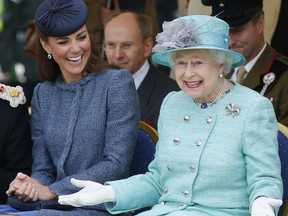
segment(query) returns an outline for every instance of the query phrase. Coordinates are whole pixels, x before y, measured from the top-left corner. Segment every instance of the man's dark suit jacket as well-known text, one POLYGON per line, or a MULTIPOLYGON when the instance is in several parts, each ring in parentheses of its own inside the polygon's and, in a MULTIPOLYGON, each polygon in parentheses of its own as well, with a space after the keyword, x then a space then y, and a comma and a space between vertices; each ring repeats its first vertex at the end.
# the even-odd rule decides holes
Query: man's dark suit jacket
POLYGON ((150 62, 150 68, 146 76, 141 84, 138 89, 139 100, 140 106, 141 120, 149 124, 155 128, 157 128, 157 124, 161 105, 163 100, 168 93, 172 91, 178 91, 180 90, 175 80, 172 79, 165 74, 158 70, 150 62))
MULTIPOLYGON (((278 122, 288 126, 288 83, 288 58, 278 53, 268 44, 267 45, 263 52, 250 71, 244 80, 242 85, 246 86, 260 93, 263 89, 264 85, 263 79, 265 75, 273 72, 275 75, 275 79, 268 87, 263 95, 270 99, 273 105, 278 122)), ((227 78, 230 78, 233 72, 228 74, 227 78)))
POLYGON ((7 100, 0 99, 0 203, 5 205, 7 197, 5 192, 8 188, 10 183, 15 177, 18 172, 22 172, 30 175, 30 171, 32 163, 32 145, 30 128, 28 116, 28 110, 26 105, 20 105, 16 108, 12 108, 7 100))

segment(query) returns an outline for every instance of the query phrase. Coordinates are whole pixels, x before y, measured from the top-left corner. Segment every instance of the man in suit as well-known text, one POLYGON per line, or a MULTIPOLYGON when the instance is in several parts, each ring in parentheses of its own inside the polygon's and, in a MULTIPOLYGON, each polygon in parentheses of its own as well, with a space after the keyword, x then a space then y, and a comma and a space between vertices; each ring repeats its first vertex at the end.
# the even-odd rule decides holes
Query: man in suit
MULTIPOLYGON (((265 42, 264 34, 265 20, 263 9, 263 0, 202 0, 202 3, 206 5, 212 5, 212 16, 216 15, 227 22, 230 26, 230 43, 229 45, 231 50, 241 53, 246 59, 244 78, 241 84, 255 90, 270 99, 273 105, 278 122, 288 126, 288 87, 287 83, 288 77, 288 58, 276 52, 269 44, 265 42)), ((238 70, 237 68, 228 75, 233 81, 237 81, 237 76, 238 70)))
POLYGON ((32 145, 29 121, 27 105, 25 104, 26 100, 23 91, 21 87, 11 87, 0 83, 0 153, 0 204, 5 204, 7 197, 6 192, 11 182, 15 177, 18 172, 23 172, 29 175, 32 163, 32 145))
POLYGON ((146 15, 129 12, 125 12, 123 13, 116 13, 109 17, 104 26, 104 48, 108 62, 130 71, 133 75, 136 88, 139 96, 141 119, 155 128, 157 128, 157 123, 161 104, 165 96, 170 92, 175 90, 179 90, 179 88, 175 81, 170 78, 165 74, 155 68, 148 60, 152 52, 153 42, 152 33, 153 35, 152 27, 150 19, 146 15))

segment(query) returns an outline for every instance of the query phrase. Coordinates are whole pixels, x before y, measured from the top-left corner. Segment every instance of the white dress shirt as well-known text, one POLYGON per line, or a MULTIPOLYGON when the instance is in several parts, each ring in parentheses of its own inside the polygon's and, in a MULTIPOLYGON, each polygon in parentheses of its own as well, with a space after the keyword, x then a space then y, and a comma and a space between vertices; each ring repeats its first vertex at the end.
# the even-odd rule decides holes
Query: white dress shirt
POLYGON ((149 70, 150 66, 148 60, 146 60, 144 64, 142 66, 137 72, 133 74, 134 81, 136 89, 138 89, 142 82, 146 76, 149 70))

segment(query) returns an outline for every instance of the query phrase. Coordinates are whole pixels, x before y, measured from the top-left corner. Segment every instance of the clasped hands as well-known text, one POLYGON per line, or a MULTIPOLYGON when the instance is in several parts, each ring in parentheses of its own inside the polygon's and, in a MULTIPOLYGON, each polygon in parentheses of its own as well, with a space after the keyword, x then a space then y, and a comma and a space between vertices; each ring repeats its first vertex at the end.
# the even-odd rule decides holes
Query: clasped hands
POLYGON ((10 183, 9 188, 6 192, 7 195, 10 196, 14 195, 24 202, 33 202, 39 200, 48 200, 55 199, 56 195, 52 192, 50 190, 47 186, 42 184, 36 180, 23 173, 18 173, 14 180, 10 183))
POLYGON ((72 205, 70 206, 78 207, 90 205, 94 205, 106 202, 115 202, 116 200, 114 189, 109 185, 103 185, 99 183, 91 181, 87 181, 77 180, 72 178, 71 183, 76 186, 82 188, 81 190, 73 194, 67 195, 62 195, 58 197, 58 202, 63 205, 72 205))

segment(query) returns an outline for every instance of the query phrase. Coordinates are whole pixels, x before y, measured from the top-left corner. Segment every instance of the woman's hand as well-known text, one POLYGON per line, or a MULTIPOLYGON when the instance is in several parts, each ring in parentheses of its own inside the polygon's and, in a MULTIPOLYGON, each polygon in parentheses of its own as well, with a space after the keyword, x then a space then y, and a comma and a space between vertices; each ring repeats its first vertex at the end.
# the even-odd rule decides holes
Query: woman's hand
POLYGON ((8 190, 7 189, 6 193, 8 196, 12 196, 15 192, 16 191, 24 184, 26 178, 28 178, 28 176, 27 175, 22 173, 18 173, 14 180, 10 183, 8 190))
POLYGON ((76 207, 78 207, 90 205, 94 205, 106 202, 116 202, 115 193, 112 187, 113 186, 105 186, 99 183, 90 181, 85 181, 77 180, 72 178, 71 183, 76 186, 79 187, 84 188, 79 191, 79 192, 69 195, 65 195, 59 196, 58 202, 63 205, 70 205, 76 207))
POLYGON ((251 216, 275 216, 274 211, 274 207, 278 207, 282 205, 282 200, 269 198, 267 197, 260 197, 256 199, 252 203, 251 216))
POLYGON ((18 197, 21 200, 25 202, 30 202, 40 200, 48 200, 55 199, 56 195, 52 192, 50 191, 49 187, 42 184, 36 180, 22 173, 18 173, 14 180, 10 183, 9 188, 5 193, 9 196, 14 195, 18 197))

